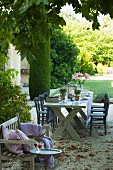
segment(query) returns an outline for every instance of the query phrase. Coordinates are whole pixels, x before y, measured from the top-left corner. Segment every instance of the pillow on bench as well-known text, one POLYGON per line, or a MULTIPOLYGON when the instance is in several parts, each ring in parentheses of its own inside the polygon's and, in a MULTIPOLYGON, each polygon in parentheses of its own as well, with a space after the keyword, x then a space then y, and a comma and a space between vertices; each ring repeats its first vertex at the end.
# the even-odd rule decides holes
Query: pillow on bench
MULTIPOLYGON (((2 126, 2 130, 3 138, 7 140, 29 140, 29 138, 20 130, 19 129, 15 130, 6 128, 3 124, 2 126)), ((11 152, 17 154, 23 154, 25 152, 29 152, 30 148, 31 147, 27 144, 5 144, 6 148, 11 152)))
POLYGON ((41 134, 42 134, 42 126, 39 124, 35 124, 28 122, 30 123, 20 123, 20 130, 26 134, 28 136, 37 136, 41 134))

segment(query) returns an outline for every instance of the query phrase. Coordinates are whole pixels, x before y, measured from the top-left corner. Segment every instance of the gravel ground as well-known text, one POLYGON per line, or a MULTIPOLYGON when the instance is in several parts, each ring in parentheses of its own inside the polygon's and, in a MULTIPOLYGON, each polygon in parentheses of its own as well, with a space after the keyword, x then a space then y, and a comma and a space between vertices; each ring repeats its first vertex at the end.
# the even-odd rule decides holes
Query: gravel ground
MULTIPOLYGON (((107 135, 104 135, 104 129, 100 128, 99 129, 95 128, 92 132, 92 136, 89 135, 89 130, 88 128, 84 130, 77 129, 78 132, 82 140, 78 141, 73 141, 67 133, 66 132, 64 136, 58 138, 58 139, 53 141, 54 143, 55 148, 62 149, 62 155, 58 158, 55 159, 54 168, 54 170, 102 170, 113 170, 113 123, 110 123, 108 127, 107 135)), ((27 163, 22 164, 18 161, 14 162, 6 163, 5 162, 3 170, 30 170, 29 168, 29 164, 27 163)), ((35 169, 38 170, 44 170, 44 166, 40 164, 38 164, 35 169)))

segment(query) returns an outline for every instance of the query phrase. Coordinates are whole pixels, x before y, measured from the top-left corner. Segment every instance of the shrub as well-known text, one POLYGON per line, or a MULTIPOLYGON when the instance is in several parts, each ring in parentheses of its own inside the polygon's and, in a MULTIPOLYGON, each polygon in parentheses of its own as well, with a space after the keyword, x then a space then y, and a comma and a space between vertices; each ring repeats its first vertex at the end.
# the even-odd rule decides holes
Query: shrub
POLYGON ((30 111, 31 107, 27 105, 27 93, 22 93, 20 87, 21 86, 13 85, 12 80, 17 74, 17 72, 13 69, 8 69, 8 70, 4 72, 0 71, 0 124, 9 119, 10 119, 16 115, 16 113, 19 113, 21 122, 25 122, 30 121, 31 117, 30 111))
POLYGON ((89 52, 85 49, 81 49, 81 52, 79 56, 81 59, 81 71, 79 72, 85 73, 89 73, 87 74, 93 75, 95 71, 95 65, 92 61, 92 56, 90 52, 89 52))
POLYGON ((72 40, 72 38, 71 37, 66 35, 62 29, 54 27, 52 27, 51 44, 51 60, 52 64, 51 65, 51 88, 57 88, 65 84, 66 84, 71 81, 72 74, 77 71, 79 71, 78 69, 80 64, 78 64, 78 60, 77 58, 79 51, 79 50, 72 40))
POLYGON ((96 68, 97 70, 98 75, 99 74, 103 74, 103 65, 100 63, 98 63, 96 68))

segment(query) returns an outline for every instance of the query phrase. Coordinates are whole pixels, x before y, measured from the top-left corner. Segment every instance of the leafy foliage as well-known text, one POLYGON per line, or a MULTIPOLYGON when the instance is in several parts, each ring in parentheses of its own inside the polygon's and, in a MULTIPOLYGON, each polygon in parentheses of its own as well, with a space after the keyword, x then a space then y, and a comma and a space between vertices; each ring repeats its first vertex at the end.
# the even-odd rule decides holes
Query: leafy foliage
POLYGON ((67 36, 61 28, 52 27, 51 42, 51 63, 52 61, 51 70, 51 88, 54 88, 59 87, 63 85, 68 83, 71 79, 73 73, 78 70, 78 63, 77 56, 79 53, 79 51, 75 44, 73 42, 70 36, 67 36))
POLYGON ((70 34, 74 42, 79 47, 80 51, 79 58, 81 62, 81 68, 80 72, 84 73, 86 72, 92 74, 94 74, 96 70, 96 67, 98 63, 102 63, 102 65, 105 65, 110 66, 110 64, 113 59, 112 53, 113 55, 112 42, 113 30, 111 29, 113 22, 108 16, 102 17, 101 15, 101 25, 99 30, 92 30, 91 25, 88 21, 84 21, 83 19, 84 22, 79 21, 75 18, 68 18, 67 20, 65 15, 64 17, 66 21, 66 26, 63 27, 64 30, 66 34, 70 34))
MULTIPOLYGON (((54 6, 56 2, 50 5, 50 1, 46 0, 33 0, 27 1, 23 0, 25 1, 14 1, 16 2, 11 1, 8 3, 5 1, 1 1, 1 9, 5 7, 5 10, 1 10, 1 19, 0 17, 2 33, 0 33, 0 37, 3 41, 6 46, 9 42, 11 43, 16 47, 15 49, 20 52, 20 55, 22 56, 22 60, 25 56, 26 57, 30 65, 30 73, 29 86, 30 98, 32 99, 36 96, 43 92, 48 91, 49 93, 50 87, 50 47, 49 26, 49 22, 57 23, 56 24, 57 26, 60 22, 62 24, 60 25, 65 24, 64 20, 56 13, 58 12, 54 6), (5 39, 3 36, 3 32, 5 32, 5 39)), ((56 8, 60 10, 60 6, 56 8)))
MULTIPOLYGON (((112 8, 113 6, 113 2, 109 0, 110 1, 105 1, 83 0, 79 1, 77 0, 71 1, 73 0, 63 0, 59 1, 55 0, 54 1, 50 0, 28 0, 30 1, 22 0, 19 1, 15 0, 1 0, 0 3, 0 39, 2 39, 3 48, 6 50, 9 47, 9 43, 12 43, 21 54, 22 58, 26 57, 30 64, 34 64, 31 67, 32 73, 30 73, 30 80, 33 80, 33 78, 36 78, 40 81, 33 83, 35 82, 30 82, 30 88, 30 92, 31 98, 39 93, 34 94, 34 90, 36 91, 41 89, 42 82, 43 80, 43 90, 46 91, 48 84, 48 89, 50 86, 50 60, 49 45, 48 46, 48 52, 46 55, 47 49, 46 42, 47 38, 43 40, 43 34, 45 30, 48 35, 48 43, 49 39, 49 22, 53 23, 57 25, 61 24, 61 25, 65 24, 64 20, 59 15, 61 7, 67 3, 72 4, 76 13, 81 12, 83 16, 85 16, 88 20, 93 21, 93 29, 98 28, 99 24, 97 18, 100 11, 103 15, 109 13, 112 18, 113 16, 113 12, 112 8), (40 54, 44 49, 46 48, 43 54, 44 58, 41 64, 44 68, 46 63, 48 65, 46 70, 41 74, 35 74, 36 72, 40 72, 40 67, 36 67, 35 61, 38 61, 41 56, 42 55, 37 55, 40 50, 40 54), (44 74, 42 79, 37 76, 42 76, 44 74), (47 56, 49 60, 44 60, 47 56), (34 73, 32 72, 34 67, 34 73), (45 79, 43 77, 48 77, 45 79), (31 61, 34 60, 34 62, 31 61), (36 88, 37 85, 37 90, 36 88), (36 52, 37 49, 37 53, 36 52)), ((60 72, 61 74, 61 77, 66 76, 66 80, 61 81, 66 83, 69 80, 68 75, 70 78, 70 69, 68 74, 69 65, 62 63, 61 67, 66 68, 60 72), (66 72, 64 72, 67 71, 67 75, 66 72)), ((54 77, 51 78, 57 83, 57 79, 54 77)), ((100 48, 99 54, 102 53, 103 48, 100 48)), ((90 48, 94 48, 91 45, 90 48)), ((107 51, 110 48, 106 48, 107 51)), ((59 81, 58 84, 62 84, 59 81)), ((104 58, 106 59, 107 54, 104 58)), ((95 54, 97 52, 95 49, 95 54)), ((60 74, 58 73, 57 77, 60 74)), ((87 33, 87 29, 86 31, 85 33, 87 33)), ((81 42, 83 42, 82 40, 81 38, 81 42)), ((73 68, 73 62, 72 65, 73 68)), ((112 50, 111 53, 112 55, 112 50)))
MULTIPOLYGON (((13 85, 12 81, 18 73, 18 72, 13 69, 9 69, 5 71, 6 72, 0 71, 0 124, 15 116, 17 112, 18 113, 19 113, 21 121, 23 122, 30 121, 31 115, 29 111, 30 111, 31 107, 27 105, 27 93, 22 93, 20 87, 21 86, 13 85)), ((3 53, 2 56, 0 58, 1 62, 2 60, 3 53)), ((3 62, 0 63, 4 63, 4 59, 3 58, 3 62)), ((0 68, 2 65, 3 64, 0 64, 0 68)))

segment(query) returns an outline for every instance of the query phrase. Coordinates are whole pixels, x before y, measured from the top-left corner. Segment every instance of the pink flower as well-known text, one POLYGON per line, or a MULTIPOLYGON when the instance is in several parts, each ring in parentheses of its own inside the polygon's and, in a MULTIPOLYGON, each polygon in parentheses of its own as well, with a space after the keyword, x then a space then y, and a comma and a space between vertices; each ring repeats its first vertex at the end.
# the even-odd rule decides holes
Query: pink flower
POLYGON ((79 77, 84 77, 84 75, 83 74, 79 72, 78 74, 77 72, 78 76, 79 77))
POLYGON ((84 74, 86 80, 90 79, 90 75, 87 73, 84 74))
POLYGON ((78 75, 76 74, 74 75, 72 75, 72 79, 77 80, 78 79, 78 75))
POLYGON ((80 73, 77 73, 73 75, 72 74, 72 79, 78 81, 79 84, 82 84, 86 81, 84 80, 88 80, 90 77, 91 76, 87 73, 84 74, 79 72, 80 73))

